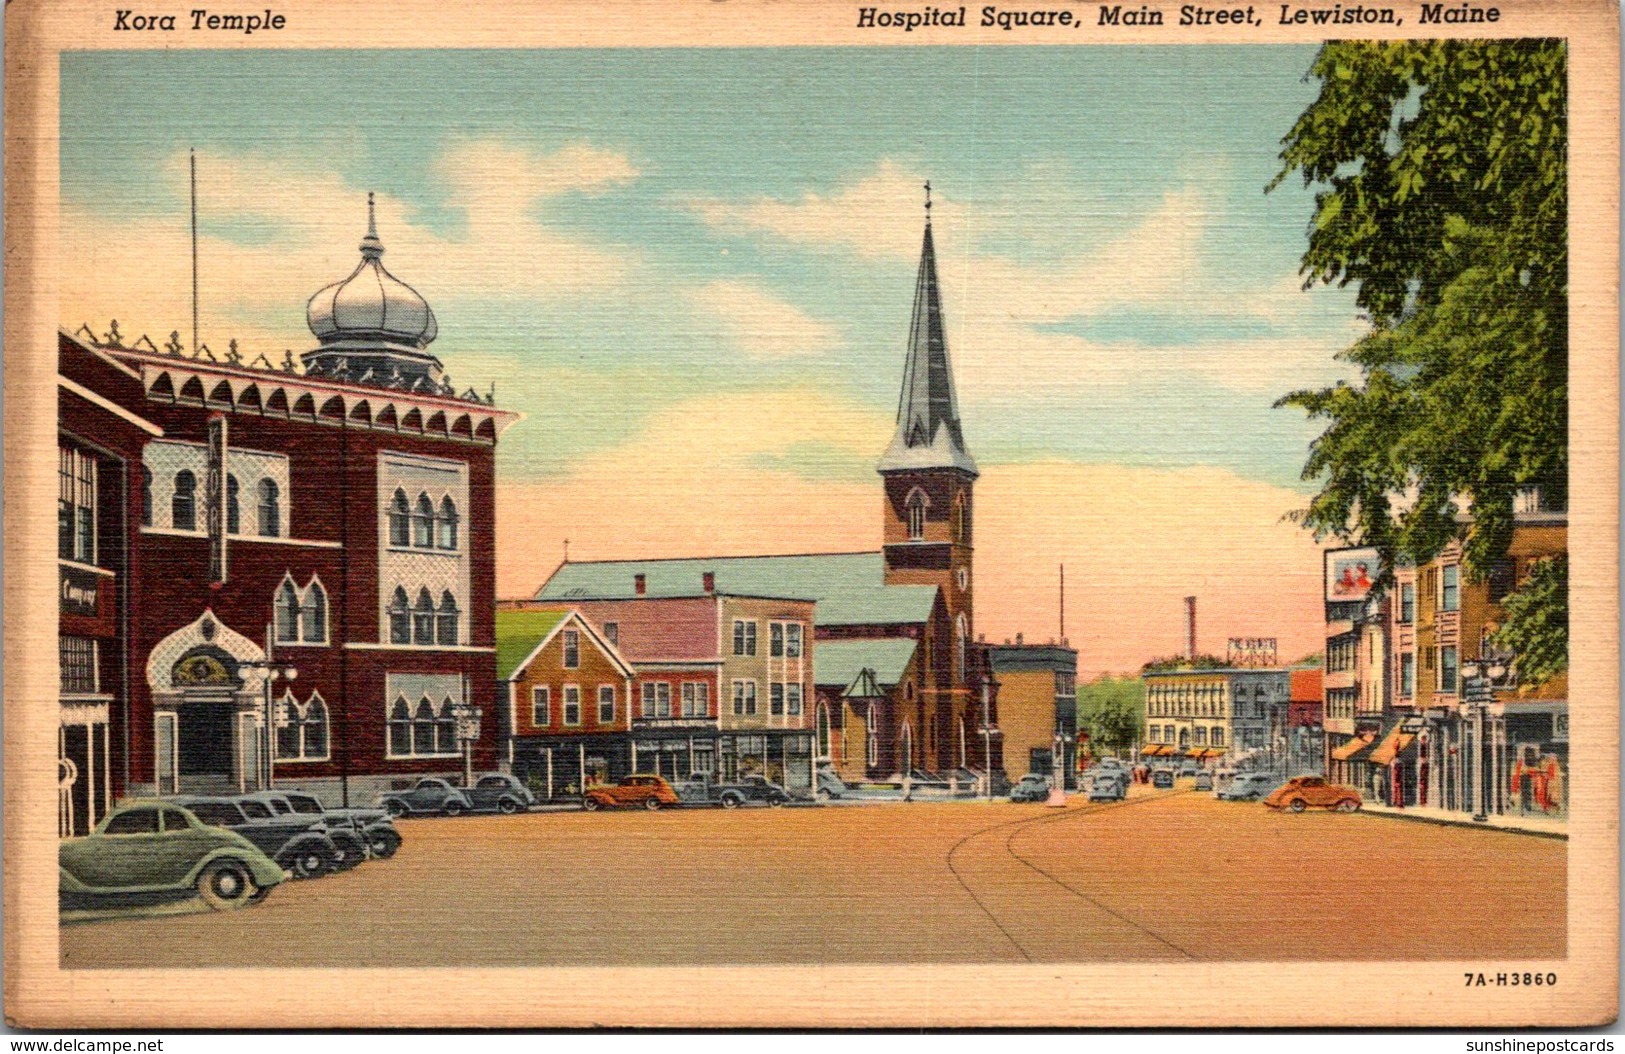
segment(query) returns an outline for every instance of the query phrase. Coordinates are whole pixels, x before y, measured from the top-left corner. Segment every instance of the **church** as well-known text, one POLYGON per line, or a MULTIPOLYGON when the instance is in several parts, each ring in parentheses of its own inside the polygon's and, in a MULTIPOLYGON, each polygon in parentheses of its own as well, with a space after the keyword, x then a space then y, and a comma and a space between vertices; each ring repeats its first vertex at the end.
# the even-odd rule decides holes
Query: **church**
MULTIPOLYGON (((889 779, 919 770, 946 774, 964 768, 1002 772, 1002 749, 994 700, 978 667, 980 652, 974 647, 973 556, 974 485, 979 473, 963 435, 946 335, 928 201, 894 434, 875 467, 881 478, 880 547, 872 551, 763 556, 564 562, 533 597, 514 607, 590 607, 609 601, 632 603, 721 595, 815 602, 810 642, 814 703, 799 716, 799 726, 812 731, 815 759, 850 780, 889 779)), ((746 638, 736 628, 734 641, 718 640, 719 667, 746 638)), ((702 719, 725 730, 734 715, 723 705, 702 719)), ((633 734, 641 721, 659 721, 657 715, 632 714, 633 734)), ((732 689, 724 683, 716 695, 726 698, 732 689)))

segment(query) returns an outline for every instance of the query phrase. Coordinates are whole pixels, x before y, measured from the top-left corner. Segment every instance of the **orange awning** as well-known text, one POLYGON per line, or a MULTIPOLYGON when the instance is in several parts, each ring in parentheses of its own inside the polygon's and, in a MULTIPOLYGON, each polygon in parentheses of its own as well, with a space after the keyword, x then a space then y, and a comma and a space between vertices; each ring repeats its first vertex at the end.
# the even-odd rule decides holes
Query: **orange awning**
POLYGON ((1176 747, 1165 744, 1158 747, 1158 756, 1169 756, 1176 753, 1176 747))
POLYGON ((1206 753, 1206 747, 1190 747, 1184 752, 1187 757, 1194 759, 1204 757, 1206 753))
POLYGON ((1141 756, 1147 757, 1156 756, 1161 753, 1161 746, 1156 744, 1151 744, 1144 746, 1141 752, 1141 756))
POLYGON ((1374 740, 1374 736, 1370 735, 1352 737, 1342 745, 1333 750, 1331 756, 1334 760, 1345 761, 1351 760, 1355 756, 1370 746, 1374 740))
POLYGON ((1403 732, 1401 726, 1396 726, 1371 753, 1366 760, 1375 765, 1388 765, 1412 743, 1415 738, 1413 734, 1403 732))
POLYGON ((1217 758, 1223 756, 1223 751, 1216 748, 1209 747, 1205 752, 1205 757, 1209 759, 1217 758))

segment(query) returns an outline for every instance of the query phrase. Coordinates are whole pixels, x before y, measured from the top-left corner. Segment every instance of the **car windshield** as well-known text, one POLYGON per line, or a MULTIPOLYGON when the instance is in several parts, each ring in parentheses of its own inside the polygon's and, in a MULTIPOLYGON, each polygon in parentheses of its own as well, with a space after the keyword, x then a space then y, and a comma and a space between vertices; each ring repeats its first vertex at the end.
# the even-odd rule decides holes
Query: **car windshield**
POLYGON ((274 799, 266 799, 264 803, 274 815, 283 815, 292 813, 293 809, 285 800, 274 799))
POLYGON ((251 819, 262 819, 271 818, 273 814, 269 808, 261 802, 250 800, 240 801, 239 805, 245 815, 251 819))
POLYGON ((113 835, 158 833, 158 809, 135 809, 112 817, 107 823, 103 833, 113 835))

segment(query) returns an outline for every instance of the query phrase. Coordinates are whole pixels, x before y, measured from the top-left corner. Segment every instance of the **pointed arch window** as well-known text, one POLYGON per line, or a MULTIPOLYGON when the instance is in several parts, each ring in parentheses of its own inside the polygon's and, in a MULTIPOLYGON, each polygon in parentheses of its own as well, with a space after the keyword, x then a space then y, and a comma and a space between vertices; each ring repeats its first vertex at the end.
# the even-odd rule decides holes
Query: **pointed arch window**
POLYGON ((866 763, 869 768, 879 767, 879 737, 874 704, 870 704, 867 708, 865 720, 866 724, 866 763))
POLYGON ((966 494, 962 491, 956 495, 954 504, 953 527, 954 540, 958 543, 966 544, 969 540, 966 494))
POLYGON ((435 752, 435 713, 430 700, 426 696, 421 698, 416 708, 412 723, 412 754, 431 754, 435 752))
MULTIPOLYGON (((294 761, 326 760, 328 756, 328 710, 319 692, 313 693, 311 699, 303 706, 298 705, 290 692, 283 697, 277 717, 277 743, 279 760, 294 761)), ((394 733, 391 729, 391 750, 394 751, 394 733)), ((398 704, 404 714, 404 700, 398 704)))
POLYGON ((278 483, 268 478, 260 480, 258 487, 258 529, 260 537, 281 537, 280 493, 278 483))
POLYGON ((278 702, 276 717, 276 730, 277 756, 279 760, 293 760, 300 757, 300 726, 301 716, 299 707, 290 691, 278 702))
POLYGON ((449 590, 442 593, 441 603, 436 615, 436 630, 438 643, 442 645, 455 645, 459 643, 460 615, 455 599, 449 590))
POLYGON ((153 476, 150 469, 143 465, 141 484, 142 516, 141 525, 149 527, 153 525, 153 505, 152 492, 153 476))
POLYGON ((402 489, 397 489, 394 493, 388 512, 388 529, 389 545, 396 547, 407 547, 410 543, 410 514, 407 496, 402 489))
POLYGON ((412 724, 409 707, 404 696, 398 696, 391 708, 389 720, 389 754, 397 756, 411 754, 411 738, 412 724))
POLYGON ((234 475, 228 474, 226 481, 226 532, 230 535, 240 534, 241 529, 240 506, 240 488, 238 480, 234 475))
POLYGON ((450 697, 445 697, 442 702, 436 718, 436 749, 438 753, 446 754, 455 753, 457 749, 456 740, 456 724, 453 701, 450 697))
POLYGON ((426 588, 421 588, 413 608, 412 619, 412 643, 423 645, 434 644, 435 610, 431 596, 426 588))
POLYGON ((197 530, 196 519, 196 476, 189 470, 183 469, 175 474, 172 502, 172 525, 175 530, 193 531, 197 530))
POLYGON ((922 489, 916 488, 909 493, 906 502, 907 527, 910 540, 918 541, 924 538, 926 515, 928 500, 922 489))
POLYGON ((302 756, 308 759, 325 759, 328 755, 329 728, 328 711, 324 701, 318 692, 313 694, 307 706, 302 727, 302 756))
POLYGON ((420 494, 417 499, 413 516, 413 546, 419 548, 432 548, 434 541, 434 530, 435 514, 432 502, 426 494, 420 494))
POLYGON ((437 522, 437 547, 442 550, 455 551, 458 547, 458 535, 459 519, 455 503, 449 495, 441 500, 437 522))
POLYGON ((397 587, 393 594, 387 613, 391 644, 411 644, 411 626, 408 599, 403 587, 397 587))
POLYGON ((967 679, 968 651, 968 624, 964 614, 960 613, 956 620, 956 633, 954 662, 956 684, 963 685, 967 679))
POLYGON ((314 579, 305 590, 301 607, 301 639, 307 643, 324 643, 327 639, 327 600, 324 589, 320 582, 314 579))
POLYGON ((278 643, 290 643, 297 642, 299 638, 299 620, 301 605, 299 594, 290 578, 285 578, 278 590, 274 606, 275 635, 278 643))

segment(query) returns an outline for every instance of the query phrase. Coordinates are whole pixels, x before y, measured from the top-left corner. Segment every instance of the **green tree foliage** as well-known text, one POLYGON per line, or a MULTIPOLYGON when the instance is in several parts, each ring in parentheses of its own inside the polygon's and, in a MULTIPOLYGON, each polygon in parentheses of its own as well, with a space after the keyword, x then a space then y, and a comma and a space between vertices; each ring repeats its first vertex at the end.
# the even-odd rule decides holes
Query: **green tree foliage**
POLYGON ((1568 470, 1566 48, 1561 40, 1332 42, 1321 48, 1310 71, 1321 91, 1283 140, 1283 168, 1272 188, 1295 171, 1318 193, 1302 270, 1307 288, 1318 282, 1354 285, 1372 331, 1339 357, 1360 367, 1361 382, 1292 393, 1281 400, 1328 424, 1310 449, 1303 475, 1321 488, 1298 518, 1316 533, 1377 546, 1390 568, 1398 556, 1423 563, 1461 533, 1454 498, 1470 499, 1473 523, 1464 544, 1469 573, 1480 579, 1511 541, 1514 496, 1521 487, 1538 485, 1547 497, 1565 502, 1568 470))
POLYGON ((1513 652, 1521 681, 1533 685, 1538 685, 1565 671, 1568 665, 1568 563, 1566 555, 1538 561, 1525 584, 1504 601, 1505 621, 1494 637, 1495 647, 1513 652))
POLYGON ((1079 727, 1087 730, 1096 748, 1126 748, 1139 739, 1143 717, 1143 688, 1139 679, 1102 676, 1094 681, 1077 687, 1079 727))
POLYGON ((1225 658, 1206 654, 1200 654, 1193 658, 1182 655, 1154 659, 1145 663, 1141 669, 1141 673, 1160 672, 1175 670, 1210 669, 1219 669, 1232 668, 1234 664, 1225 658))

